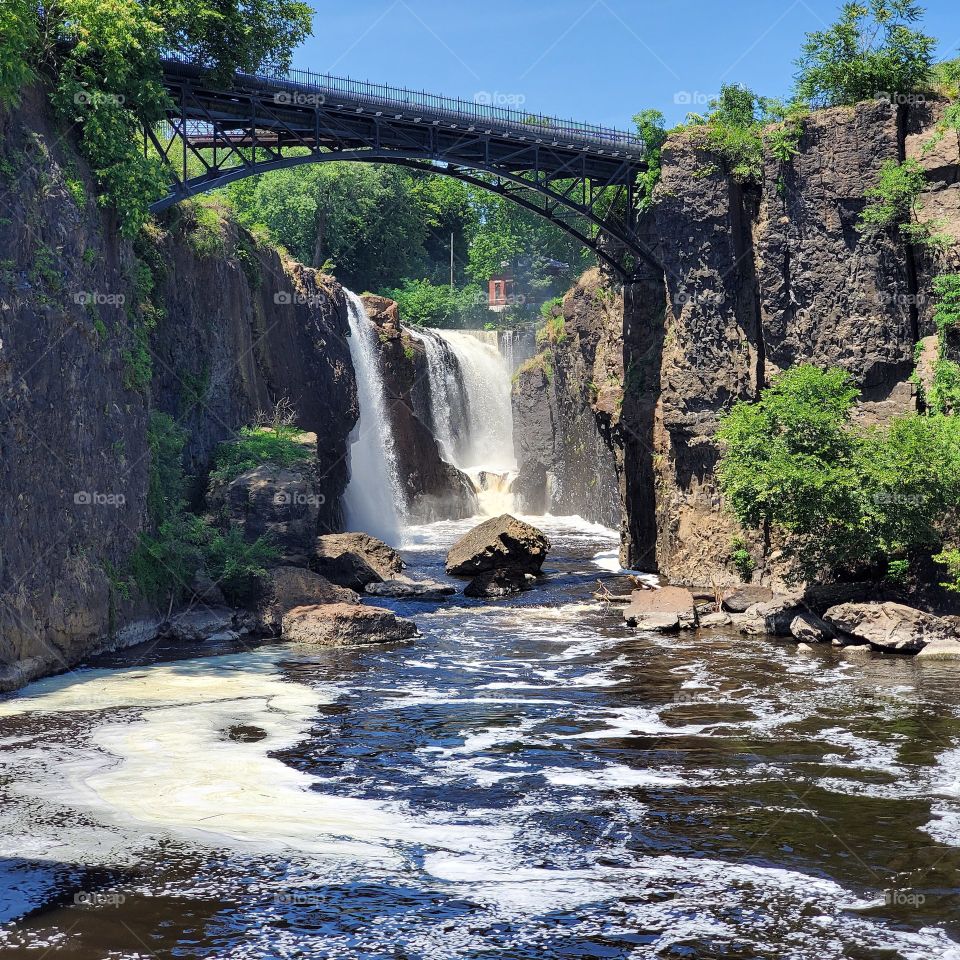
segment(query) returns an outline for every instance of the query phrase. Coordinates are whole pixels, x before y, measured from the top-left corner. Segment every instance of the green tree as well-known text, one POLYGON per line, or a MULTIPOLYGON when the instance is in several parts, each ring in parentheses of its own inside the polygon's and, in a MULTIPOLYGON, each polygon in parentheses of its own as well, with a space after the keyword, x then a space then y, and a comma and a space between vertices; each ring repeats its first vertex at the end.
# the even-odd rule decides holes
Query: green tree
POLYGON ((0 8, 0 105, 15 106, 20 102, 22 90, 35 75, 31 65, 39 45, 38 21, 36 11, 36 5, 28 0, 7 0, 0 8))
POLYGON ((639 199, 638 206, 641 211, 649 209, 652 203, 654 189, 660 180, 662 169, 662 148, 667 138, 664 115, 658 110, 646 109, 632 117, 638 133, 644 139, 646 170, 638 176, 637 182, 639 199))
POLYGON ((923 8, 911 0, 867 0, 867 2, 848 2, 843 5, 840 19, 826 30, 808 34, 797 63, 797 91, 799 98, 816 106, 851 104, 883 94, 904 97, 925 90, 933 78, 933 62, 936 40, 913 27, 923 16, 923 8))

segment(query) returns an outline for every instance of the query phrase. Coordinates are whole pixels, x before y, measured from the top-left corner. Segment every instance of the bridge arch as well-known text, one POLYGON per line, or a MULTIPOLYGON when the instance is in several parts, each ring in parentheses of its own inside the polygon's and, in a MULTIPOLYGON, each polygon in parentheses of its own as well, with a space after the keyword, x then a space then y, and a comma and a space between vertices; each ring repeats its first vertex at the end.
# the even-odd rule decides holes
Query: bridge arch
POLYGON ((540 117, 411 91, 320 76, 303 71, 274 76, 236 74, 232 84, 214 83, 207 71, 187 61, 164 60, 164 80, 172 102, 165 124, 144 130, 144 151, 155 150, 171 172, 171 192, 150 207, 154 212, 243 178, 311 163, 338 162, 384 163, 451 177, 506 198, 554 224, 588 248, 624 280, 630 280, 640 261, 660 266, 637 234, 633 184, 645 165, 645 147, 637 136, 605 128, 540 117), (605 207, 620 204, 627 212, 622 220, 603 215, 605 207))

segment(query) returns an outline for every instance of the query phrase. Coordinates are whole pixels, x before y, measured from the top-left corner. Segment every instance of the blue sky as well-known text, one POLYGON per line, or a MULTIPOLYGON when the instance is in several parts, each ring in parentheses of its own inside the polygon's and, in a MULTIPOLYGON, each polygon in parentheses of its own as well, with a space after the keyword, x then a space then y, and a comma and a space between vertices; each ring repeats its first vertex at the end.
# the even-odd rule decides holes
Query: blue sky
MULTIPOLYGON (((784 96, 790 91, 795 59, 805 32, 823 28, 835 18, 841 0, 552 0, 485 0, 476 4, 453 0, 311 0, 316 10, 314 36, 296 53, 295 65, 345 76, 516 106, 526 110, 626 128, 635 112, 648 106, 662 110, 671 123, 681 121, 689 110, 698 108, 726 82, 741 82, 769 96, 784 96)), ((941 40, 940 56, 956 56, 960 47, 960 11, 957 0, 927 0, 924 29, 941 40)))

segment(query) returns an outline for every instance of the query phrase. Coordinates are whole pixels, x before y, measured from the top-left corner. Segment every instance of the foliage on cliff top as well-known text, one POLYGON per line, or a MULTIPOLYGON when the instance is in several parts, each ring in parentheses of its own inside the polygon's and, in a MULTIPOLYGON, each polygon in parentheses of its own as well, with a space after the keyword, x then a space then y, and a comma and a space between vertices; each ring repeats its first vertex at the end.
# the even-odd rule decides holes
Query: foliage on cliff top
POLYGON ((867 0, 844 3, 839 20, 826 29, 808 34, 797 63, 797 93, 800 98, 818 107, 850 104, 884 95, 900 98, 927 90, 934 78, 932 62, 937 41, 914 27, 923 16, 923 8, 911 0, 867 0))
POLYGON ((279 425, 275 428, 243 427, 235 440, 221 444, 216 453, 210 478, 213 483, 228 483, 245 472, 266 463, 270 463, 285 467, 309 463, 313 458, 312 446, 303 442, 301 430, 293 426, 279 425))
POLYGON ((896 419, 887 428, 858 429, 851 420, 858 393, 846 371, 799 366, 780 375, 756 403, 738 402, 723 419, 718 437, 724 447, 717 475, 729 508, 744 526, 758 529, 768 526, 784 535, 797 577, 836 575, 884 568, 891 561, 939 549, 960 505, 960 419, 942 416, 909 416, 896 419))
POLYGON ((0 13, 0 103, 16 103, 23 84, 36 74, 48 83, 51 103, 65 122, 78 127, 79 146, 95 174, 101 202, 116 208, 124 234, 133 235, 147 217, 147 206, 165 191, 168 178, 157 157, 143 155, 141 127, 162 118, 168 99, 162 84, 160 57, 165 50, 181 49, 224 77, 239 69, 253 71, 266 62, 288 64, 294 46, 311 32, 311 9, 298 0, 60 0, 54 4, 29 4, 22 0, 9 0, 0 13))
POLYGON ((642 211, 649 209, 652 204, 654 191, 661 177, 662 169, 662 148, 668 136, 663 113, 653 109, 646 109, 632 117, 638 132, 644 141, 646 170, 637 177, 638 209, 642 211))

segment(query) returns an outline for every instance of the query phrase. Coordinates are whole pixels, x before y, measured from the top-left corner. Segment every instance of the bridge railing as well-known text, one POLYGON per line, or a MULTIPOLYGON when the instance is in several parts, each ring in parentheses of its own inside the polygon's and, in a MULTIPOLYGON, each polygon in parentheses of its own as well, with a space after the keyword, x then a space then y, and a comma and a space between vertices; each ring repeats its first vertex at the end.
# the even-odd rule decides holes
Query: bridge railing
MULTIPOLYGON (((255 75, 238 73, 238 79, 250 82, 265 81, 307 94, 317 95, 319 103, 334 99, 340 99, 368 107, 394 109, 402 112, 421 111, 433 119, 438 118, 455 123, 490 124, 552 139, 605 145, 637 155, 644 153, 645 145, 641 136, 614 128, 569 120, 488 104, 387 85, 317 73, 306 69, 270 67, 266 66, 255 75)), ((163 58, 167 61, 199 69, 199 65, 188 57, 172 51, 163 58)))

